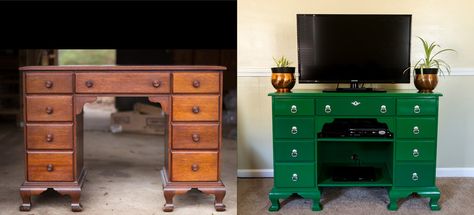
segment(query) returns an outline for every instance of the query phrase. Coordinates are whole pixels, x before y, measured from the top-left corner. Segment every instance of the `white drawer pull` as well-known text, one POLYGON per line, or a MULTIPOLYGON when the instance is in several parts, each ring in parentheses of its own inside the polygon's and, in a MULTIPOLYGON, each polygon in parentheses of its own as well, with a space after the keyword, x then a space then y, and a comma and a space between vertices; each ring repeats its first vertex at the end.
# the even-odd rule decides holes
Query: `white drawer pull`
POLYGON ((419 178, 417 174, 418 173, 413 173, 412 175, 412 179, 413 181, 417 181, 419 178))
POLYGON ((292 181, 294 182, 298 181, 298 176, 295 172, 292 176, 292 181))
POLYGON ((291 133, 295 135, 295 133, 296 135, 298 131, 296 126, 293 126, 291 129, 291 133))
POLYGON ((326 105, 325 108, 325 113, 329 113, 333 110, 331 110, 331 106, 330 105, 326 105))
POLYGON ((298 153, 296 149, 293 149, 291 155, 292 157, 296 158, 298 155, 298 153))
POLYGON ((412 152, 413 156, 414 157, 418 157, 419 156, 419 152, 418 149, 413 149, 413 154, 412 152))
POLYGON ((413 111, 415 114, 421 113, 420 112, 421 110, 419 105, 415 105, 413 111))
POLYGON ((292 114, 293 113, 297 113, 297 106, 296 105, 292 105, 290 110, 292 114))

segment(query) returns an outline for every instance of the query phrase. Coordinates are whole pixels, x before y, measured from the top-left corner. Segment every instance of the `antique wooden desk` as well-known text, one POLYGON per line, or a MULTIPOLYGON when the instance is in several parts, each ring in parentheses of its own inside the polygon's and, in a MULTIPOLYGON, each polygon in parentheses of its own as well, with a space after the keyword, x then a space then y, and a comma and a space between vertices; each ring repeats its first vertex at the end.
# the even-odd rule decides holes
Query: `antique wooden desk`
POLYGON ((312 210, 317 211, 322 209, 320 202, 320 187, 347 187, 351 186, 374 187, 387 187, 390 202, 388 206, 389 210, 398 210, 397 201, 413 193, 430 198, 429 207, 433 210, 440 210, 439 204, 440 192, 435 183, 436 175, 436 160, 438 113, 439 93, 417 93, 413 91, 400 90, 390 91, 386 93, 325 93, 313 90, 295 90, 291 93, 270 93, 272 100, 274 179, 274 186, 269 196, 271 202, 270 211, 278 211, 280 207, 279 199, 284 199, 296 192, 305 198, 313 200, 312 210), (375 119, 379 122, 386 123, 389 129, 393 134, 393 138, 375 137, 323 137, 319 135, 325 123, 329 123, 336 119, 375 119), (335 180, 332 176, 339 167, 354 167, 352 166, 372 167, 376 168, 376 176, 374 181, 345 181, 335 180))
POLYGON ((220 162, 222 103, 222 83, 224 67, 214 66, 35 66, 33 67, 22 67, 24 84, 24 117, 26 124, 24 131, 25 149, 25 182, 19 187, 22 200, 21 211, 29 211, 31 207, 31 195, 38 195, 49 188, 53 189, 62 194, 71 196, 71 211, 81 211, 80 196, 86 173, 83 160, 83 107, 85 103, 92 102, 99 96, 145 96, 152 102, 160 103, 164 112, 168 115, 168 125, 165 137, 165 164, 161 172, 165 200, 164 211, 173 211, 173 198, 175 194, 182 194, 193 188, 197 188, 203 192, 215 195, 215 209, 219 211, 226 210, 222 201, 225 195, 225 187, 220 178, 220 162))

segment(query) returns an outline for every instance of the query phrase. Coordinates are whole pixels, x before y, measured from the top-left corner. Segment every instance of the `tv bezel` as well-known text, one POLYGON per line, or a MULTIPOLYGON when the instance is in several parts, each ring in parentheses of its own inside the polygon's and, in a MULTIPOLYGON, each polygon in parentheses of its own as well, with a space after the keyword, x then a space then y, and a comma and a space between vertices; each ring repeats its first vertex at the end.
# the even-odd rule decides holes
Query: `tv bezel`
POLYGON ((410 72, 406 72, 404 75, 404 79, 400 80, 380 80, 376 79, 370 80, 340 80, 336 81, 330 80, 301 80, 301 76, 300 51, 300 40, 298 36, 299 32, 298 31, 298 17, 301 16, 405 16, 409 17, 409 38, 410 38, 408 46, 409 46, 408 61, 408 66, 411 67, 411 48, 412 26, 412 14, 296 14, 297 22, 297 55, 298 61, 298 83, 306 84, 307 83, 363 83, 361 84, 368 83, 390 83, 394 84, 399 83, 410 83, 410 72))

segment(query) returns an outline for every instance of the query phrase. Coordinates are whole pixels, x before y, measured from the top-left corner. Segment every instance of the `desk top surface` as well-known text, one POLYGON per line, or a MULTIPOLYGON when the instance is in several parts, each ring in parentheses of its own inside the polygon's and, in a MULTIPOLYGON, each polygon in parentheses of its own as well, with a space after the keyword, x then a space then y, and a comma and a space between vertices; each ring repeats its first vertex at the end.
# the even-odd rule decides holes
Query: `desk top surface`
POLYGON ((402 96, 407 97, 405 96, 412 97, 438 97, 443 95, 435 92, 433 93, 420 93, 416 90, 387 90, 387 92, 356 92, 358 93, 350 92, 322 92, 322 90, 300 89, 298 90, 294 90, 290 93, 278 93, 276 92, 267 94, 270 96, 279 97, 307 97, 305 96, 312 97, 336 97, 355 96, 362 97, 360 96, 369 97, 385 97, 402 96))
POLYGON ((69 71, 151 71, 212 71, 221 71, 226 70, 226 67, 221 66, 189 65, 166 65, 134 66, 125 66, 103 65, 72 65, 68 66, 27 66, 18 68, 21 71, 69 71))

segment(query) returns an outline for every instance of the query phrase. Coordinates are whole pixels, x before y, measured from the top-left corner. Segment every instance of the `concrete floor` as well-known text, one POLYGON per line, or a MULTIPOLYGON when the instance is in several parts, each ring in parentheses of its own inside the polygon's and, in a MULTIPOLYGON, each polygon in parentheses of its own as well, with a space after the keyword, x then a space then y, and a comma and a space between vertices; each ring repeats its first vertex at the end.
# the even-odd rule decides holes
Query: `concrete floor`
MULTIPOLYGON (((159 172, 163 164, 163 137, 154 135, 126 134, 128 133, 114 134, 103 131, 85 131, 85 162, 88 172, 82 194, 81 200, 84 210, 81 214, 95 214, 99 215, 116 214, 138 215, 165 214, 161 209, 164 204, 164 200, 159 172)), ((24 162, 23 133, 21 129, 16 128, 12 125, 0 125, 0 215, 11 215, 15 214, 30 215, 79 214, 70 212, 70 199, 66 196, 61 196, 55 192, 46 192, 39 196, 32 199, 33 206, 31 212, 19 212, 18 207, 21 201, 18 190, 19 186, 24 180, 24 162)), ((213 205, 214 197, 195 191, 191 191, 186 194, 174 198, 175 208, 174 212, 169 214, 189 215, 197 212, 201 215, 214 214, 226 215, 237 214, 236 146, 236 140, 224 139, 223 144, 221 176, 227 189, 227 193, 223 203, 228 207, 226 212, 215 212, 213 205)))

